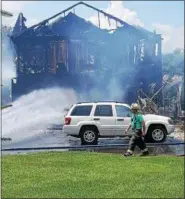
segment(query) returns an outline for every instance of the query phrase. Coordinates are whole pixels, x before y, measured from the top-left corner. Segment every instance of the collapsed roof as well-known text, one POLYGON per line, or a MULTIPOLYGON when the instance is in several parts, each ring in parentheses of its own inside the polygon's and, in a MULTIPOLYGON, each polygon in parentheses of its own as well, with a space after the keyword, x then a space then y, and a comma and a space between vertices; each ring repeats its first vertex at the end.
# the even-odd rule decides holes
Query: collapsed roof
POLYGON ((26 27, 25 22, 26 20, 22 13, 19 16, 15 25, 13 33, 12 38, 20 37, 35 36, 59 36, 77 38, 81 37, 85 38, 86 37, 90 38, 90 35, 97 39, 107 38, 111 35, 116 35, 124 31, 128 31, 140 37, 140 39, 145 38, 151 37, 156 38, 161 38, 161 36, 155 33, 150 32, 140 27, 133 26, 112 15, 111 15, 84 2, 79 2, 55 15, 36 24, 28 28, 26 27), (99 27, 96 26, 82 18, 71 12, 66 16, 65 13, 69 11, 75 7, 80 5, 84 5, 98 12, 98 17, 100 12, 102 14, 109 19, 107 21, 113 20, 122 27, 117 27, 113 33, 114 34, 109 34, 109 30, 103 29, 100 28, 100 18, 99 21, 99 27), (98 38, 96 35, 97 32, 98 38), (62 16, 60 15, 65 14, 62 16), (56 18, 59 17, 61 18, 56 18))

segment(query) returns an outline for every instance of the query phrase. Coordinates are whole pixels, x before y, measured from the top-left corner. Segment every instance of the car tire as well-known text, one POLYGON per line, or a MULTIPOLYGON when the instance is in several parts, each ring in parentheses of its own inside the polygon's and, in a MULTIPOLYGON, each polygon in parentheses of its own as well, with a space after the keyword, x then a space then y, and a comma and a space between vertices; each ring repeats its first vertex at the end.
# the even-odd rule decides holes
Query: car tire
POLYGON ((91 127, 86 127, 82 129, 80 133, 81 143, 81 145, 97 145, 98 143, 98 133, 96 129, 97 128, 91 127))
POLYGON ((163 142, 165 141, 167 136, 167 132, 166 132, 165 128, 159 125, 157 125, 155 126, 149 127, 147 134, 145 138, 145 141, 148 142, 153 142, 158 143, 163 142))

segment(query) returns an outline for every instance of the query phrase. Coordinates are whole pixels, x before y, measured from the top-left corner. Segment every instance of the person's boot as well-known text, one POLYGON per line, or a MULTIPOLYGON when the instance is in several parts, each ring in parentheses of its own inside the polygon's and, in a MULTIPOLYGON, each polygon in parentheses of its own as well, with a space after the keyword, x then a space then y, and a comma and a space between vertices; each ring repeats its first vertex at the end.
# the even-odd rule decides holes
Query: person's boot
POLYGON ((140 155, 141 156, 148 156, 149 154, 148 150, 144 150, 140 155))
POLYGON ((132 156, 133 154, 131 150, 127 150, 127 152, 123 155, 127 157, 129 156, 132 156))

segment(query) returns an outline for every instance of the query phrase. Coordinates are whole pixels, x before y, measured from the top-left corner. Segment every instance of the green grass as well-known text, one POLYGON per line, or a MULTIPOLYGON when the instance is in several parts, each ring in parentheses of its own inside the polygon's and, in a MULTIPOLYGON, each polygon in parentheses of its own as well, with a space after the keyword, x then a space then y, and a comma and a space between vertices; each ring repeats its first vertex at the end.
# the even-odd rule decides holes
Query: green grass
POLYGON ((7 155, 2 157, 2 197, 5 198, 85 198, 184 198, 184 158, 180 157, 170 156, 137 157, 125 158, 121 155, 87 152, 49 152, 45 153, 37 153, 26 155, 7 155))

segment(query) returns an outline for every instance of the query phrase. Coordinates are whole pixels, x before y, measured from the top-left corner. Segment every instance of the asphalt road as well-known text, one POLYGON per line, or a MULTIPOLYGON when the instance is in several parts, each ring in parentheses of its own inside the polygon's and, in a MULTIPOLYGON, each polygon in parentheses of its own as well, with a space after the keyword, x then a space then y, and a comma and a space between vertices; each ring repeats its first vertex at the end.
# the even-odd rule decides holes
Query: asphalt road
MULTIPOLYGON (((36 135, 32 137, 27 138, 21 141, 14 142, 14 140, 8 141, 2 141, 2 149, 5 148, 21 148, 28 147, 26 148, 37 147, 49 147, 70 146, 80 146, 81 144, 80 139, 71 137, 72 136, 67 136, 60 130, 46 130, 46 131, 39 133, 36 135)), ((179 155, 183 155, 184 153, 184 145, 180 145, 176 146, 171 146, 167 147, 163 146, 157 148, 159 154, 160 153, 170 153, 179 155)), ((105 139, 101 138, 103 139, 99 139, 99 144, 126 144, 130 141, 129 140, 128 138, 115 138, 105 139)), ((181 141, 173 137, 168 137, 166 141, 167 142, 178 142, 181 141)), ((8 154, 27 153, 27 151, 21 151, 17 152, 13 151, 15 152, 3 152, 3 154, 8 154)))

